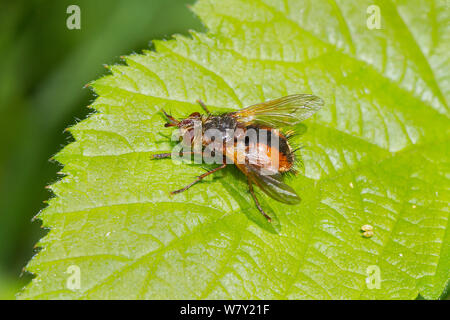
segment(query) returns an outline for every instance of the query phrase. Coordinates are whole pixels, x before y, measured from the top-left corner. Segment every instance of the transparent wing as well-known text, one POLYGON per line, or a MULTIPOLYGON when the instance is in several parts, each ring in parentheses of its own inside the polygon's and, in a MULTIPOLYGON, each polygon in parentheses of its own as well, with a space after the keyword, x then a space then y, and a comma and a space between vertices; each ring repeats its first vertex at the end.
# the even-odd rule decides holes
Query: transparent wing
POLYGON ((282 181, 282 177, 280 173, 269 175, 262 175, 258 167, 250 164, 246 164, 245 167, 248 176, 250 180, 254 183, 263 191, 269 196, 274 199, 280 202, 288 204, 295 204, 300 203, 301 199, 293 189, 282 181))
POLYGON ((271 127, 279 127, 292 126, 310 117, 324 105, 323 100, 317 96, 309 94, 295 94, 253 105, 232 113, 230 114, 240 122, 247 125, 254 124, 271 127))

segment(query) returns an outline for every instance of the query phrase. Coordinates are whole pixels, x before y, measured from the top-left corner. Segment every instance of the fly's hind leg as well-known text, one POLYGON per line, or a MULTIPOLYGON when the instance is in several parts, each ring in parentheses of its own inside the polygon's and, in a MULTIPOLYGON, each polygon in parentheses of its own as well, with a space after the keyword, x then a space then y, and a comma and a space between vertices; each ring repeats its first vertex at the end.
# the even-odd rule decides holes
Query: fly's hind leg
POLYGON ((253 185, 249 178, 248 180, 249 190, 251 194, 258 209, 262 215, 266 218, 268 222, 271 222, 271 217, 266 214, 262 208, 254 192, 253 185))
POLYGON ((204 102, 202 100, 198 99, 197 102, 197 103, 201 104, 200 105, 205 111, 208 115, 211 114, 204 102))
POLYGON ((227 164, 225 163, 220 166, 209 171, 201 175, 195 180, 194 181, 183 188, 178 190, 173 191, 169 194, 173 195, 184 191, 188 189, 195 184, 200 181, 207 176, 220 170, 226 167, 227 164))

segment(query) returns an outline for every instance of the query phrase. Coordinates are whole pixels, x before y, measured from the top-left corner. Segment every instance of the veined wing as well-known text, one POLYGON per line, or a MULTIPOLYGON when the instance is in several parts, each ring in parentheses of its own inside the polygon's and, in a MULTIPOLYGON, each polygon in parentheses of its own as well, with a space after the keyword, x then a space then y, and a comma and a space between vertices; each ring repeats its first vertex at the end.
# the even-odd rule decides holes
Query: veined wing
POLYGON ((323 100, 317 96, 309 94, 295 94, 256 104, 245 108, 235 112, 230 113, 230 115, 236 118, 241 123, 248 125, 254 124, 271 127, 283 127, 295 125, 311 116, 323 106, 324 104, 323 100))

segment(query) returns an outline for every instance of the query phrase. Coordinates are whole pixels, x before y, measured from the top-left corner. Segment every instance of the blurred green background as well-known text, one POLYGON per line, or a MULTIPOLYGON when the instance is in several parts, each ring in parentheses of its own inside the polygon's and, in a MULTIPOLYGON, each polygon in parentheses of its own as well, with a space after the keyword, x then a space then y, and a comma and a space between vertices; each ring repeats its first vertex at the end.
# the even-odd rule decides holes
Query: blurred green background
POLYGON ((16 292, 31 279, 31 275, 22 273, 23 268, 35 252, 34 245, 45 233, 39 221, 31 222, 32 217, 45 207, 44 201, 52 196, 44 187, 58 179, 59 165, 48 160, 73 138, 63 130, 88 115, 89 111, 86 107, 94 98, 91 90, 82 88, 85 84, 107 73, 102 64, 121 63, 119 56, 147 49, 151 46, 150 39, 169 39, 173 33, 187 34, 188 29, 204 30, 200 22, 186 6, 195 0, 86 0, 82 1, 50 0, 30 0, 16 1, 0 0, 0 224, 0 299, 14 299, 16 292), (69 30, 66 26, 66 21, 70 14, 66 13, 67 7, 74 4, 81 8, 81 30, 69 30))

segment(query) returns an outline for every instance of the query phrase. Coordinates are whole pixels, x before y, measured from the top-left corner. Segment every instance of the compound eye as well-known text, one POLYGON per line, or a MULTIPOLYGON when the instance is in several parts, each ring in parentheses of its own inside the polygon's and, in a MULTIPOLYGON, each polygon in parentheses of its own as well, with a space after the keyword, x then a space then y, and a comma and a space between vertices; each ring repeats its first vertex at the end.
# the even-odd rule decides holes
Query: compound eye
POLYGON ((202 115, 198 112, 195 112, 193 113, 188 117, 193 118, 200 118, 201 116, 202 115))

